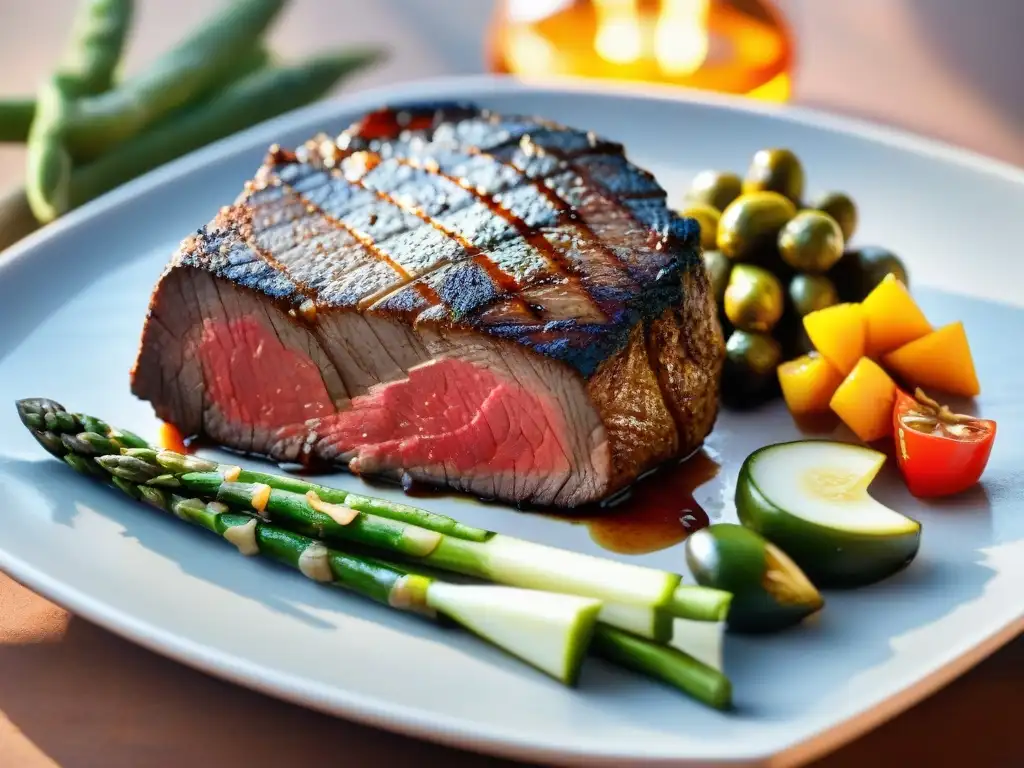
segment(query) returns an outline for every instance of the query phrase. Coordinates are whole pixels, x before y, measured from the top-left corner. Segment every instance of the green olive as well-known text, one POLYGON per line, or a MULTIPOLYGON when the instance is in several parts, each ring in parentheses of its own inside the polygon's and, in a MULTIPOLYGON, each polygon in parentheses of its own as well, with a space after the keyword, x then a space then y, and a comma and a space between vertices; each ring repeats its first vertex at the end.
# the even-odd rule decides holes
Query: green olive
POLYGON ((849 241, 855 232, 858 221, 858 211, 852 199, 843 192, 828 192, 817 198, 810 208, 821 211, 829 215, 839 224, 845 242, 849 241))
POLYGON ((721 307, 723 305, 725 293, 733 265, 719 250, 705 250, 703 254, 704 263, 710 279, 717 305, 721 307))
POLYGON ((687 202, 708 204, 712 206, 721 212, 741 194, 742 182, 738 175, 730 172, 706 170, 696 175, 687 194, 687 202))
POLYGON ((754 332, 770 332, 781 317, 784 309, 783 291, 778 278, 766 269, 748 264, 738 264, 733 268, 724 297, 724 307, 727 318, 736 328, 754 332))
POLYGON ((820 310, 839 303, 839 298, 836 288, 830 279, 821 275, 798 274, 791 279, 788 288, 788 295, 790 303, 797 316, 801 318, 809 313, 820 310))
POLYGON ((801 163, 795 154, 788 149, 773 148, 759 150, 754 156, 743 182, 743 193, 758 191, 772 191, 783 195, 796 204, 800 202, 804 189, 804 173, 801 163))
POLYGON ((766 264, 778 259, 778 235, 787 222, 796 215, 796 209, 792 202, 776 192, 756 192, 741 195, 726 208, 719 221, 717 243, 719 249, 731 260, 739 262, 755 262, 766 264))
POLYGON ((691 203, 679 212, 681 216, 695 219, 700 224, 701 238, 701 247, 706 250, 716 248, 718 226, 721 214, 719 210, 710 205, 701 203, 691 203))
POLYGON ((837 222, 827 214, 814 210, 806 210, 800 212, 786 224, 780 232, 778 242, 780 255, 787 264, 796 270, 814 273, 825 273, 842 257, 844 244, 842 232, 837 222))
POLYGON ((829 274, 838 291, 841 301, 848 302, 862 301, 888 274, 892 274, 909 287, 908 274, 902 261, 892 252, 878 246, 865 246, 860 248, 847 250, 831 270, 829 274))
POLYGON ((731 333, 726 344, 726 356, 723 367, 721 385, 722 399, 728 405, 739 408, 751 407, 759 404, 775 394, 778 388, 777 366, 782 362, 782 348, 778 341, 767 333, 752 333, 736 329, 731 333))

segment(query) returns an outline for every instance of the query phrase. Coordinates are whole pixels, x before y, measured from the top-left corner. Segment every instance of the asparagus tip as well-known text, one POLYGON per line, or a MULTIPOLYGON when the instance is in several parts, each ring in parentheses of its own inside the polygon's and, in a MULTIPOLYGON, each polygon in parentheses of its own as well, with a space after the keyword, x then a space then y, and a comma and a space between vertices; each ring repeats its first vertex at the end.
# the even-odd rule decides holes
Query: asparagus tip
POLYGON ((55 401, 45 398, 26 398, 16 401, 16 409, 23 424, 30 430, 37 430, 44 427, 45 413, 67 412, 65 408, 55 401))

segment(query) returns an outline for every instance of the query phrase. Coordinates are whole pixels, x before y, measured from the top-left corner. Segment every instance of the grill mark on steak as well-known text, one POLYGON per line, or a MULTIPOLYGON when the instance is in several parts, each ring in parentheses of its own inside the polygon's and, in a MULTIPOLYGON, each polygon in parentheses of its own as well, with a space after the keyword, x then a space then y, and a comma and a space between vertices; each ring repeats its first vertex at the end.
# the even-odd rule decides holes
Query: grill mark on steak
MULTIPOLYGON (((461 246, 470 259, 484 270, 491 281, 505 294, 513 295, 522 288, 513 276, 503 271, 489 256, 486 252, 471 242, 460 233, 449 228, 418 206, 404 204, 391 194, 379 189, 373 188, 380 199, 398 206, 408 211, 456 242, 461 246)), ((367 188, 363 180, 367 172, 383 160, 376 152, 362 151, 347 155, 346 160, 366 154, 374 159, 372 163, 364 163, 364 170, 360 173, 350 174, 347 169, 341 172, 348 181, 367 188)), ((491 210, 500 215, 504 212, 490 198, 483 198, 491 210)), ((505 218, 515 227, 517 221, 525 229, 525 222, 511 215, 505 218)), ((452 181, 451 179, 438 173, 436 164, 433 168, 419 168, 452 181)), ((422 280, 435 270, 431 268, 426 272, 417 276, 417 281, 422 280)), ((442 301, 436 290, 430 289, 438 304, 442 301)), ((387 295, 378 300, 386 301, 387 295)), ((439 263, 438 268, 445 265, 439 263)))
MULTIPOLYGON (((305 198, 295 189, 277 177, 278 183, 292 194, 304 200, 310 206, 311 212, 315 211, 333 225, 351 234, 364 248, 374 258, 390 267, 404 284, 413 281, 410 273, 383 251, 371 237, 343 220, 334 216, 305 198)), ((437 304, 440 300, 428 286, 423 286, 420 290, 424 297, 430 304, 437 304)), ((363 297, 360 301, 361 308, 367 306, 376 300, 376 293, 368 297, 363 297)))
MULTIPOLYGON (((422 162, 411 156, 394 156, 386 159, 372 149, 355 149, 351 142, 340 142, 344 147, 324 139, 310 142, 307 148, 307 160, 314 162, 318 160, 351 183, 360 184, 366 189, 365 177, 383 162, 392 161, 437 177, 468 193, 486 206, 488 211, 504 220, 554 268, 555 274, 567 277, 570 284, 590 300, 595 310, 607 318, 609 311, 621 310, 621 304, 607 309, 607 302, 598 300, 586 286, 579 273, 564 256, 564 249, 552 241, 495 196, 461 178, 444 172, 437 161, 422 162), (355 168, 344 167, 354 160, 355 168)), ((516 293, 529 286, 529 282, 521 282, 501 268, 486 251, 443 224, 421 207, 404 205, 396 195, 373 188, 381 199, 400 206, 461 244, 471 260, 481 266, 503 295, 513 297, 535 320, 540 318, 527 300, 517 298, 516 293)), ((613 261, 616 257, 597 238, 591 230, 579 221, 576 212, 552 189, 546 186, 542 179, 530 178, 510 164, 490 155, 480 155, 497 164, 503 164, 515 172, 518 178, 516 187, 525 186, 532 193, 539 192, 549 203, 556 216, 556 226, 574 225, 585 236, 587 246, 602 249, 613 261)), ((418 285, 435 270, 445 267, 449 262, 441 262, 414 278, 418 285)), ((384 306, 391 293, 385 293, 376 300, 375 305, 384 306)), ((408 283, 394 287, 393 292, 401 291, 408 283)))
MULTIPOLYGON (((530 227, 525 220, 497 200, 496 196, 468 183, 465 177, 457 177, 444 172, 436 161, 423 162, 413 157, 395 157, 397 161, 410 167, 420 169, 456 184, 469 192, 512 226, 523 239, 547 258, 549 264, 555 269, 556 273, 566 278, 573 289, 587 296, 594 307, 607 317, 600 305, 585 288, 581 277, 567 260, 561 249, 545 237, 543 233, 530 227)), ((508 293, 512 293, 528 286, 518 283, 510 276, 509 283, 502 288, 508 293)), ((537 317, 539 313, 524 299, 520 300, 531 316, 537 317)), ((557 205, 552 201, 557 209, 562 210, 567 206, 556 194, 557 205)), ((542 192, 547 189, 542 183, 532 182, 533 188, 542 192)))

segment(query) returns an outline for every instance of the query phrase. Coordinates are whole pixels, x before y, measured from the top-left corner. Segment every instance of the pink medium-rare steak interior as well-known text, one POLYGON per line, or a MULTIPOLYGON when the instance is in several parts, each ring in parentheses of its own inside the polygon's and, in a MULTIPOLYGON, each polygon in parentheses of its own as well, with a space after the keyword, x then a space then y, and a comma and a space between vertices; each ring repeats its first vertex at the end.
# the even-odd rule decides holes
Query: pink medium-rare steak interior
POLYGON ((329 339, 346 339, 345 352, 335 349, 335 361, 345 355, 343 378, 310 329, 274 304, 263 302, 253 293, 197 270, 171 270, 157 295, 137 368, 136 385, 144 392, 150 384, 197 382, 195 386, 178 387, 157 414, 190 434, 204 434, 218 442, 286 462, 336 462, 357 472, 448 486, 490 498, 532 498, 538 503, 574 505, 577 498, 599 498, 610 474, 608 438, 587 399, 581 380, 542 358, 531 362, 504 350, 505 342, 420 332, 412 341, 408 327, 354 313, 320 317, 320 332, 329 339))
POLYGON ((701 443, 715 422, 724 345, 699 247, 699 227, 668 209, 664 192, 651 175, 628 162, 620 144, 537 118, 495 115, 468 105, 415 105, 373 112, 333 139, 321 134, 292 152, 275 147, 238 199, 183 242, 155 289, 132 377, 133 392, 186 434, 202 435, 231 448, 289 462, 336 463, 360 473, 416 480, 514 502, 571 507, 604 498, 664 461, 688 454, 701 443))
POLYGON ((300 458, 319 444, 319 454, 346 459, 354 471, 374 473, 401 471, 405 467, 449 467, 460 475, 484 465, 491 472, 513 472, 523 476, 563 474, 571 467, 559 438, 565 430, 561 414, 539 393, 531 393, 516 381, 500 379, 492 370, 457 358, 431 360, 408 370, 408 377, 372 387, 368 392, 355 398, 342 411, 336 411, 315 363, 300 353, 283 346, 279 338, 254 318, 238 318, 221 325, 206 321, 198 351, 212 406, 229 422, 258 425, 274 430, 276 442, 299 447, 300 458), (263 381, 263 387, 245 386, 251 381, 263 381))

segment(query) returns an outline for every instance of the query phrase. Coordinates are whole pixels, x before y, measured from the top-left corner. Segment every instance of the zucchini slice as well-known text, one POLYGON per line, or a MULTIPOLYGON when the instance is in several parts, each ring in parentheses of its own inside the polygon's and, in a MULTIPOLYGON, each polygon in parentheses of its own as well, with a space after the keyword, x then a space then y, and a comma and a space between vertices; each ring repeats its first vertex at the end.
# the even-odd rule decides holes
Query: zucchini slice
POLYGON ((920 547, 921 524, 883 505, 868 494, 868 487, 886 461, 885 454, 862 446, 823 440, 811 440, 770 445, 751 454, 740 469, 735 498, 740 521, 784 550, 818 587, 856 587, 888 577, 908 565, 920 547))

